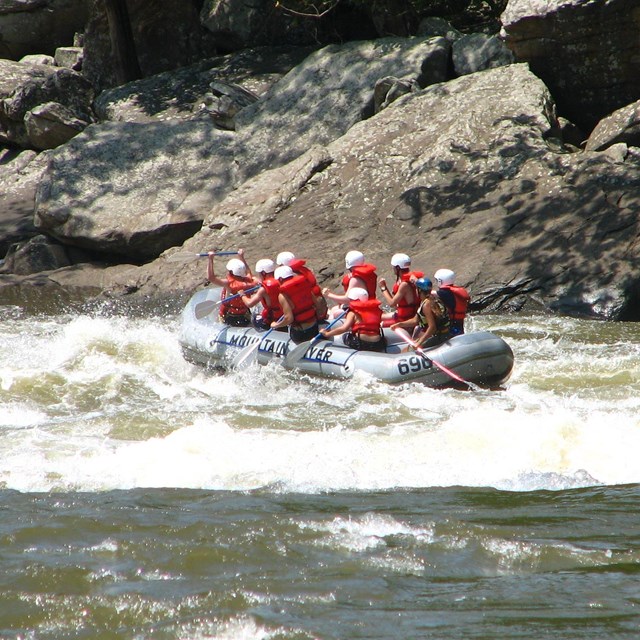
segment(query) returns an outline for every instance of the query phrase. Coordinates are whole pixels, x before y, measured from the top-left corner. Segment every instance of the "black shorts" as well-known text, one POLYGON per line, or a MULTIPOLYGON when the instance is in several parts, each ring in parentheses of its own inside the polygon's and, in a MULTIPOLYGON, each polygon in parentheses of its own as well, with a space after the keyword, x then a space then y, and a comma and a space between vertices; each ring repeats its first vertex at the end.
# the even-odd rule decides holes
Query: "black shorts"
POLYGON ((312 326, 307 329, 303 329, 292 326, 290 326, 289 330, 289 334, 291 339, 294 343, 299 344, 307 341, 312 339, 318 334, 319 328, 317 322, 312 326))
POLYGON ((363 341, 356 335, 351 332, 347 332, 343 338, 343 342, 349 347, 356 350, 379 352, 386 352, 386 339, 382 335, 378 341, 374 342, 363 341))

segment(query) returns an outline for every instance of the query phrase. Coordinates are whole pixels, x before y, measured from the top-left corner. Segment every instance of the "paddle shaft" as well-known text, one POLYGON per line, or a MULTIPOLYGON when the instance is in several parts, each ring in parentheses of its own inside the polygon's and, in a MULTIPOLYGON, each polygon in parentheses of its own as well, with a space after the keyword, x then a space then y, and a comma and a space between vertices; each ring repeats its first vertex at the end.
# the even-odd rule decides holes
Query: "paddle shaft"
POLYGON ((261 285, 255 285, 255 286, 221 300, 217 301, 203 301, 195 306, 195 314, 197 319, 200 319, 207 315, 219 305, 255 291, 260 288, 261 285))

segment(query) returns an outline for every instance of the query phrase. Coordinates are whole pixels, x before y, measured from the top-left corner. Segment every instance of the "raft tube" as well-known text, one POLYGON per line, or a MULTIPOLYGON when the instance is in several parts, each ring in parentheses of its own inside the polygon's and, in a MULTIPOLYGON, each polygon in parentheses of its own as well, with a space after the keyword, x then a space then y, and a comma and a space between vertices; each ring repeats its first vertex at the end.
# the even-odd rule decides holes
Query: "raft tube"
MULTIPOLYGON (((394 331, 384 329, 387 346, 386 353, 359 351, 346 347, 339 336, 332 339, 319 341, 309 348, 306 355, 291 365, 298 371, 324 377, 349 379, 358 371, 366 372, 378 380, 391 384, 419 382, 431 387, 461 387, 459 383, 432 363, 432 359, 470 383, 486 388, 499 388, 507 381, 512 371, 514 360, 513 351, 503 339, 490 332, 482 331, 456 336, 434 348, 426 350, 428 360, 412 351, 405 351, 406 345, 394 331)), ((218 301, 220 292, 218 288, 207 288, 195 293, 182 312, 180 342, 185 358, 192 362, 216 369, 226 369, 243 348, 261 341, 256 353, 257 363, 264 365, 276 360, 287 367, 286 355, 297 346, 284 331, 272 331, 265 338, 266 331, 260 331, 253 327, 231 327, 219 321, 217 309, 202 319, 196 318, 195 307, 204 301, 218 301)))

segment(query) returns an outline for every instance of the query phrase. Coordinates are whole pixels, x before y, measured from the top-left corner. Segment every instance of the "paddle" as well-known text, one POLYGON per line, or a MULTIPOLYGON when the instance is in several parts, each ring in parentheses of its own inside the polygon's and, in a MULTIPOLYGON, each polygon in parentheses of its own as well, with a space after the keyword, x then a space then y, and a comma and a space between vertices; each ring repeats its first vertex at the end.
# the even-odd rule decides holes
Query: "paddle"
MULTIPOLYGON (((256 355, 264 341, 277 327, 272 327, 262 336, 260 340, 243 348, 237 356, 232 360, 232 367, 237 368, 247 361, 251 356, 256 355)), ((284 320, 284 315, 279 318, 277 322, 284 320)))
POLYGON ((206 300, 196 305, 194 311, 196 319, 201 319, 213 311, 218 306, 243 295, 256 291, 261 285, 256 285, 241 292, 233 295, 221 300, 217 301, 206 300))
POLYGON ((428 362, 435 366, 453 379, 462 383, 474 390, 480 390, 480 387, 464 379, 450 369, 436 361, 428 357, 422 348, 421 349, 403 328, 395 328, 394 331, 406 342, 414 348, 416 353, 417 353, 428 362))
MULTIPOLYGON (((210 252, 203 252, 201 253, 176 253, 169 256, 166 260, 167 262, 178 263, 185 263, 197 260, 197 259, 210 256, 210 252)), ((215 256, 226 256, 237 255, 238 251, 217 251, 212 253, 215 256)))
MULTIPOLYGON (((321 339, 324 337, 319 333, 310 340, 297 345, 294 349, 287 354, 284 360, 284 366, 288 368, 296 366, 298 362, 304 358, 308 349, 321 339)), ((340 320, 347 314, 348 309, 337 316, 325 329, 329 330, 340 320)))

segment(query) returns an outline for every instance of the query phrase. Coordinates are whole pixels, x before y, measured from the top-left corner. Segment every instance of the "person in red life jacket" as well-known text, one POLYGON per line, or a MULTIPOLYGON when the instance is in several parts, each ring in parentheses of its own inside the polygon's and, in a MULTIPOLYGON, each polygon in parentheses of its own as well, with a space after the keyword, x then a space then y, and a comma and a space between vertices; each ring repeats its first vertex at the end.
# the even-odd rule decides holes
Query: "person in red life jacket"
POLYGON ((316 298, 317 304, 317 316, 319 321, 326 318, 328 309, 327 304, 320 287, 317 282, 316 276, 310 268, 306 266, 306 260, 301 259, 296 257, 292 252, 286 251, 279 253, 276 258, 277 265, 282 266, 289 266, 295 274, 302 275, 308 280, 312 288, 313 293, 316 298))
POLYGON ((459 335, 464 333, 464 322, 470 300, 470 296, 467 290, 463 287, 454 284, 455 278, 455 273, 449 269, 439 269, 434 273, 434 278, 438 286, 436 293, 445 305, 447 309, 451 323, 451 331, 452 335, 459 335))
POLYGON ((242 300, 248 309, 252 309, 261 303, 261 308, 259 312, 254 314, 252 321, 255 327, 262 330, 268 330, 272 322, 279 319, 283 315, 283 311, 279 302, 280 282, 274 278, 275 264, 272 259, 261 259, 256 262, 255 271, 260 281, 261 286, 257 291, 250 296, 246 295, 242 296, 242 300))
POLYGON ((380 301, 374 298, 370 299, 366 290, 359 287, 353 287, 346 292, 349 300, 348 310, 342 325, 329 330, 321 328, 320 332, 326 339, 342 334, 344 344, 353 349, 367 351, 385 352, 386 347, 386 340, 382 334, 381 325, 382 310, 380 305, 380 301))
POLYGON ((394 270, 396 280, 390 293, 385 278, 380 278, 378 282, 385 301, 392 307, 394 311, 383 314, 383 326, 389 326, 394 323, 401 322, 414 317, 418 308, 420 301, 415 281, 424 275, 423 271, 411 271, 411 258, 405 253, 395 253, 391 259, 391 264, 394 270))
MULTIPOLYGON (((254 285, 253 275, 244 258, 244 252, 241 248, 238 252, 239 258, 234 258, 228 261, 226 265, 227 273, 225 277, 216 276, 214 269, 214 255, 209 254, 207 274, 209 281, 222 287, 221 300, 239 293, 254 285)), ((251 326, 251 313, 240 296, 220 305, 220 319, 226 324, 233 326, 251 326)))
POLYGON ((316 312, 316 301, 310 283, 304 276, 294 273, 290 266, 283 265, 275 269, 274 276, 280 283, 279 301, 283 311, 283 319, 271 322, 271 328, 289 327, 289 334, 292 341, 297 344, 310 340, 318 334, 318 322, 316 312))
POLYGON ((409 319, 392 324, 390 329, 403 328, 415 328, 413 337, 416 341, 416 346, 426 348, 437 346, 451 337, 449 316, 446 307, 437 295, 432 295, 432 281, 424 276, 417 279, 415 284, 419 294, 419 305, 415 315, 409 319))
POLYGON ((370 298, 374 299, 376 295, 377 277, 375 265, 365 262, 365 257, 363 253, 356 250, 351 250, 345 256, 345 272, 342 279, 343 294, 332 293, 328 288, 321 290, 325 297, 339 304, 334 306, 329 313, 329 318, 334 318, 343 310, 341 305, 349 305, 348 291, 353 287, 361 288, 366 290, 370 298))

